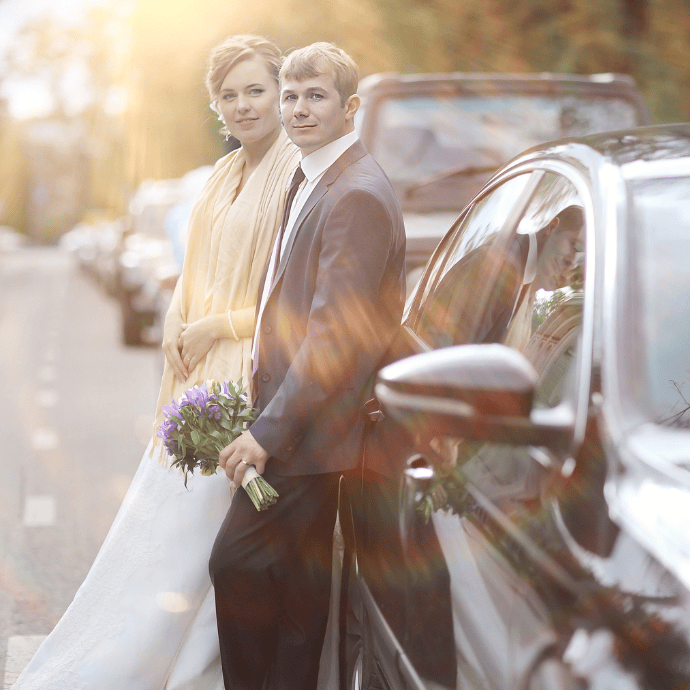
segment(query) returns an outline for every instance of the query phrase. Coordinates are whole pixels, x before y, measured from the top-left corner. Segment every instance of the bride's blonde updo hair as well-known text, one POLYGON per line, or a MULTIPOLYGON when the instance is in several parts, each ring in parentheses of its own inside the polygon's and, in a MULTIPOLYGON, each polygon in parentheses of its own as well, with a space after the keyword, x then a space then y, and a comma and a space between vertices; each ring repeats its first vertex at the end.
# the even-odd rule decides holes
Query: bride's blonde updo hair
POLYGON ((278 77, 283 60, 282 52, 272 41, 264 37, 246 34, 230 36, 212 50, 208 60, 208 68, 205 81, 212 103, 218 99, 222 84, 229 71, 241 61, 257 56, 263 59, 269 71, 278 83, 278 77))

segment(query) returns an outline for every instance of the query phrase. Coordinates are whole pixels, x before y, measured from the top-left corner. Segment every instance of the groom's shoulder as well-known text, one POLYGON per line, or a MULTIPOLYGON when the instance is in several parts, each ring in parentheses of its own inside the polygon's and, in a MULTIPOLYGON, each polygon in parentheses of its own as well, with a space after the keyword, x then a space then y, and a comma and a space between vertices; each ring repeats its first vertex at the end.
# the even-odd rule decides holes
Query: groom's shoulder
POLYGON ((360 149, 356 149, 357 155, 341 172, 337 180, 338 186, 343 194, 349 191, 358 191, 372 194, 378 197, 388 205, 398 206, 398 201, 390 182, 384 171, 370 154, 366 150, 362 144, 358 142, 360 149))
POLYGON ((401 232, 403 226, 402 213, 398 199, 386 175, 370 154, 366 153, 355 161, 343 172, 340 178, 339 192, 335 195, 339 200, 333 199, 334 206, 344 205, 349 208, 357 209, 357 213, 374 218, 387 218, 386 226, 401 232))

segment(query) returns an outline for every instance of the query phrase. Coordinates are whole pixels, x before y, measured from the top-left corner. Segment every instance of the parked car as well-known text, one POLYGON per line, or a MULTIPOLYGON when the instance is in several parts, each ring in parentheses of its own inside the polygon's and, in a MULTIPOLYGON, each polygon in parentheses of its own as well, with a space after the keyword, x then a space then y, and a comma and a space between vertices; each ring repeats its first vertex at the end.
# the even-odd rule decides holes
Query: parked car
POLYGON ((375 74, 361 80, 359 87, 362 104, 356 116, 356 125, 362 141, 390 178, 403 207, 407 239, 408 290, 412 290, 429 257, 454 219, 499 167, 527 148, 553 140, 643 125, 652 124, 651 116, 633 80, 629 76, 613 74, 569 75, 548 73, 534 74, 460 73, 434 74, 375 74))
POLYGON ((464 210, 440 243, 406 307, 401 332, 367 406, 370 419, 362 469, 343 481, 339 514, 345 545, 341 611, 341 687, 398 690, 631 689, 677 690, 690 687, 690 373, 688 350, 690 325, 690 124, 632 129, 534 147, 502 168, 464 210))
POLYGON ((169 307, 176 284, 182 270, 190 217, 197 197, 213 172, 214 166, 207 165, 191 170, 180 179, 181 200, 169 209, 164 220, 165 231, 169 241, 172 253, 168 260, 157 265, 150 279, 155 299, 153 326, 149 333, 150 339, 159 344, 162 340, 165 316, 169 307))
POLYGON ((107 219, 103 218, 80 221, 70 230, 61 236, 58 243, 60 247, 67 250, 76 260, 78 267, 92 278, 111 296, 117 296, 118 286, 118 257, 122 250, 124 238, 128 231, 130 219, 127 215, 116 219, 107 219))
POLYGON ((174 284, 181 269, 181 258, 179 246, 184 244, 185 226, 193 201, 213 170, 213 166, 201 166, 190 171, 180 178, 165 180, 150 180, 141 184, 130 203, 131 231, 125 234, 118 259, 119 288, 118 293, 122 317, 122 338, 125 345, 159 344, 161 330, 160 313, 166 309, 171 295, 170 283, 174 284), (178 220, 173 229, 170 222, 172 212, 178 220))
POLYGON ((0 226, 0 255, 12 253, 25 247, 29 244, 27 236, 20 233, 10 226, 0 226))
POLYGON ((132 221, 131 216, 125 215, 106 223, 100 224, 96 242, 96 257, 94 263, 95 277, 108 296, 115 298, 119 298, 120 280, 120 271, 119 258, 123 250, 125 239, 132 230, 132 221))
POLYGON ((153 344, 150 332, 154 325, 157 303, 155 272, 159 265, 174 262, 173 248, 165 232, 165 218, 167 213, 179 200, 179 180, 150 180, 141 184, 130 203, 131 226, 129 232, 124 236, 117 259, 118 283, 117 297, 120 305, 122 341, 126 345, 153 344))

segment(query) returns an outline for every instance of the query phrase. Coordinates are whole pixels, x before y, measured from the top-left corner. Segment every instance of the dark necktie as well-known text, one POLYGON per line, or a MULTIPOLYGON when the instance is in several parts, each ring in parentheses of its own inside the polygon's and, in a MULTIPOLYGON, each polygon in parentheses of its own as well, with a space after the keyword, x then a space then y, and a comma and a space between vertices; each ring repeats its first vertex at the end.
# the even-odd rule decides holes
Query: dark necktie
POLYGON ((282 245, 285 229, 287 225, 292 205, 300 185, 305 178, 305 174, 299 164, 293 175, 286 198, 281 221, 277 237, 275 257, 271 279, 271 288, 275 279, 280 261, 282 245))
MULTIPOLYGON (((281 255, 281 248, 283 240, 285 228, 289 218, 291 207, 300 185, 305 178, 305 175, 300 165, 298 165, 292 177, 286 198, 281 221, 278 232, 274 252, 274 261, 272 273, 270 277, 270 287, 272 287, 276 277, 281 255)), ((253 377, 256 373, 258 366, 259 345, 261 325, 259 322, 255 339, 253 355, 252 372, 253 377)), ((268 280, 269 276, 265 278, 268 280)))

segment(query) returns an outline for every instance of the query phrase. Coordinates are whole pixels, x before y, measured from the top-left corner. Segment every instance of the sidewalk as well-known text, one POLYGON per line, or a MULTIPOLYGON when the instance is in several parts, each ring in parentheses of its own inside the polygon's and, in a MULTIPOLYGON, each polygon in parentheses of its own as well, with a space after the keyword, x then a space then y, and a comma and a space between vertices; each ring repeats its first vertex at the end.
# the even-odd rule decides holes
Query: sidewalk
POLYGON ((29 635, 27 636, 16 636, 8 638, 7 649, 7 656, 5 666, 5 676, 2 690, 9 690, 46 636, 44 635, 29 635))

